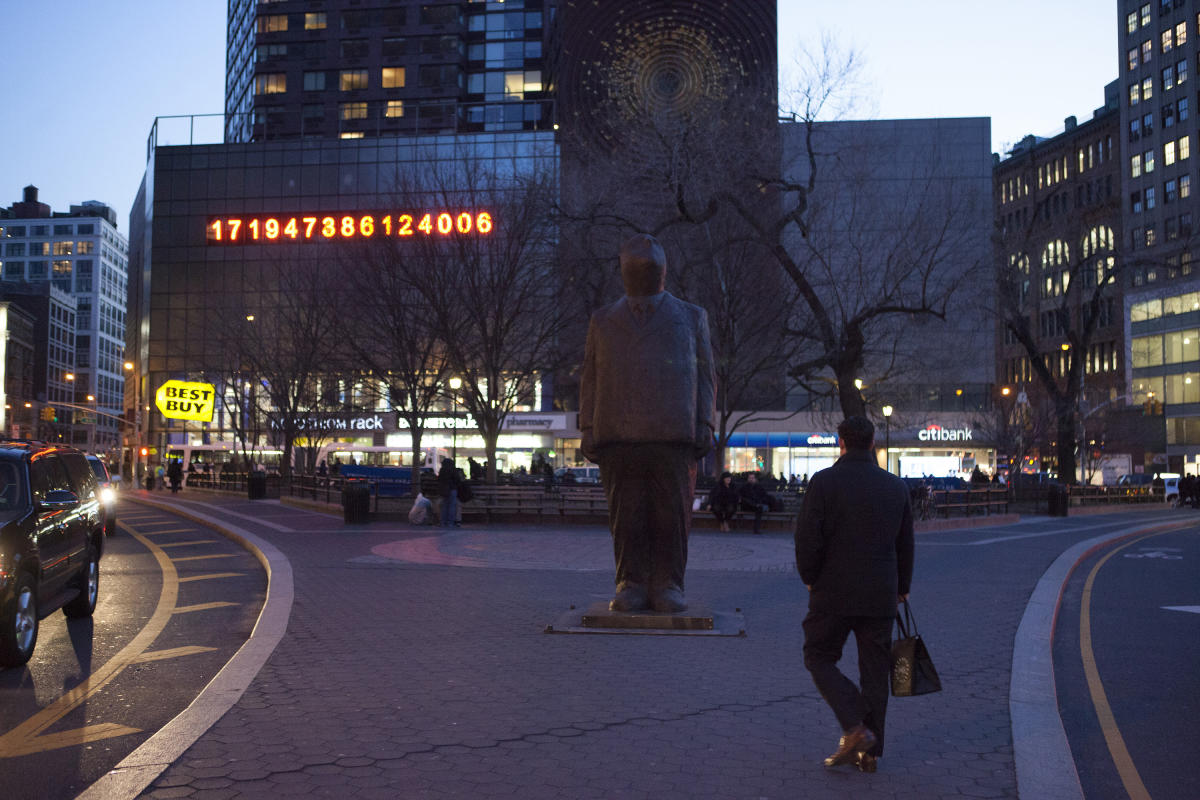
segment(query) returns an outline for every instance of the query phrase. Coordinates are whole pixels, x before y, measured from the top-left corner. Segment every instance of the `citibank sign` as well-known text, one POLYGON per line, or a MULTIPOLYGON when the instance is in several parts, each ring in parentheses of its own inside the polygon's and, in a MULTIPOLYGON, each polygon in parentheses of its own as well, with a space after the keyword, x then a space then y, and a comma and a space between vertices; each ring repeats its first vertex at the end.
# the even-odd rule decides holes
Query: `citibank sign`
POLYGON ((935 442, 950 441, 973 441, 973 430, 969 428, 949 429, 936 424, 932 424, 918 432, 917 438, 921 441, 931 441, 935 442))

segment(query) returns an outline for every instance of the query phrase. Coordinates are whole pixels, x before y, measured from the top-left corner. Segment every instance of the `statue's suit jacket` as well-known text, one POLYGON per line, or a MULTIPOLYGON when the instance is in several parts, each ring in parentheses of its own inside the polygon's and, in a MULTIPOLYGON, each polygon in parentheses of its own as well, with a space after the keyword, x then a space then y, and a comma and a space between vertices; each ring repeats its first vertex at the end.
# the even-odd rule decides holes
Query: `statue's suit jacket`
POLYGON ((656 309, 645 322, 637 322, 625 297, 594 312, 589 323, 581 388, 579 426, 582 432, 590 431, 594 448, 616 443, 665 443, 696 444, 698 425, 715 426, 715 377, 706 311, 665 293, 656 309))

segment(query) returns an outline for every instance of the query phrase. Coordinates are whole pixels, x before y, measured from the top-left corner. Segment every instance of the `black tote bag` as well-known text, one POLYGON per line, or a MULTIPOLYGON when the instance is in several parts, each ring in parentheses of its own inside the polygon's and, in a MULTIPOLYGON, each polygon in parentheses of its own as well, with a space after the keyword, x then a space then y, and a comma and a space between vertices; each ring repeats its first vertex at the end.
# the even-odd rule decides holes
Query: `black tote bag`
POLYGON ((891 679, 891 694, 896 697, 905 697, 926 694, 941 691, 941 682, 928 651, 918 632, 910 611, 908 601, 903 601, 903 614, 898 611, 897 620, 898 635, 892 644, 891 657, 892 662, 891 679))

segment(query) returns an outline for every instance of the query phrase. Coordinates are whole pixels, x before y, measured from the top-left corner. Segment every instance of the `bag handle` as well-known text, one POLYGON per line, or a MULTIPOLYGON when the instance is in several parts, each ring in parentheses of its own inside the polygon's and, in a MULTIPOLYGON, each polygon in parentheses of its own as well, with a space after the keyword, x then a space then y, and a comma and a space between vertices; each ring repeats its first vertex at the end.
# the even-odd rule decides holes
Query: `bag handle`
POLYGON ((910 631, 912 636, 917 636, 917 628, 915 620, 912 615, 908 600, 902 600, 899 605, 896 618, 897 625, 901 638, 910 638, 910 631), (902 607, 903 613, 900 612, 902 607))

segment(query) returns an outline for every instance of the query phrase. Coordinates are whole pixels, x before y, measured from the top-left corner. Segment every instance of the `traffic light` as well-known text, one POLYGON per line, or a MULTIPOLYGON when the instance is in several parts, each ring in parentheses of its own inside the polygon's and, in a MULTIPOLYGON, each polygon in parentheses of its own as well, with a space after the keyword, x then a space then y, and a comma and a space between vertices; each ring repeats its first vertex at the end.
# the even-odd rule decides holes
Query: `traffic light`
POLYGON ((148 456, 149 452, 149 448, 144 446, 140 448, 140 454, 143 458, 144 457, 148 456))
POLYGON ((52 422, 57 422, 57 414, 56 409, 52 406, 44 406, 40 412, 40 417, 43 421, 52 422))

